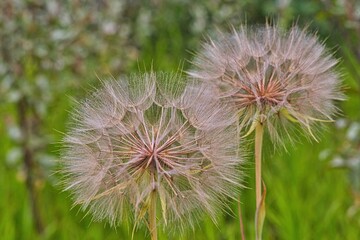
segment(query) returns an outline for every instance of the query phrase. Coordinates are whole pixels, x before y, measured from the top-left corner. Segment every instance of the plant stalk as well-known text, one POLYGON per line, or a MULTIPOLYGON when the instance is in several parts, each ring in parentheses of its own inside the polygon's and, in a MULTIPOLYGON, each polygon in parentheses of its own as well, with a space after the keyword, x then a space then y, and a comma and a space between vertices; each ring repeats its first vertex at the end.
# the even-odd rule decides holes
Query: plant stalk
POLYGON ((264 128, 263 124, 260 122, 256 125, 255 134, 255 174, 256 196, 256 203, 255 226, 255 230, 256 240, 261 240, 262 238, 262 233, 263 225, 265 217, 266 210, 265 207, 265 202, 266 192, 265 185, 262 181, 261 172, 262 152, 262 148, 264 128), (264 186, 264 192, 262 192, 262 183, 264 186))
POLYGON ((256 206, 258 207, 261 202, 262 195, 261 186, 262 182, 261 171, 262 148, 263 138, 264 129, 263 124, 259 122, 256 127, 255 132, 255 167, 256 195, 256 206))
POLYGON ((240 199, 239 199, 238 203, 238 207, 239 223, 241 238, 241 240, 246 240, 245 236, 245 232, 244 229, 242 216, 241 205, 240 199))
POLYGON ((149 221, 149 229, 151 236, 151 240, 157 240, 157 226, 156 211, 156 190, 154 189, 151 194, 150 201, 149 221))

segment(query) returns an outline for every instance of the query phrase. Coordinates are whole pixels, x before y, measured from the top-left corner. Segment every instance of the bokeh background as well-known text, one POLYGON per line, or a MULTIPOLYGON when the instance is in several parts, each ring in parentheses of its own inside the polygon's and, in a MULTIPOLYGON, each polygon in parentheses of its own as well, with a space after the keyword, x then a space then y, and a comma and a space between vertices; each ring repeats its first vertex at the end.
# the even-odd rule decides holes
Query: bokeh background
MULTIPOLYGON (((317 33, 321 39, 340 61, 338 69, 342 74, 347 101, 337 103, 342 112, 322 133, 320 143, 310 142, 303 138, 286 152, 274 149, 270 142, 265 142, 265 158, 263 173, 267 188, 267 217, 265 221, 263 239, 359 239, 360 235, 360 2, 356 0, 271 0, 266 1, 254 0, 233 1, 229 0, 127 0, 0 0, 0 221, 0 238, 5 240, 40 239, 130 239, 132 226, 125 222, 115 229, 104 223, 91 222, 91 217, 73 206, 69 194, 59 187, 58 160, 67 119, 76 99, 80 99, 102 79, 145 70, 175 71, 189 68, 191 59, 204 38, 218 29, 226 30, 244 23, 249 25, 264 24, 269 18, 287 29, 295 23, 317 33)), ((189 230, 182 234, 159 231, 160 239, 240 239, 239 223, 236 203, 233 204, 233 216, 226 215, 220 216, 217 226, 205 217, 194 231, 189 230)), ((254 239, 254 190, 252 157, 249 153, 249 162, 245 167, 247 189, 243 189, 241 197, 244 226, 247 239, 254 239)), ((138 229, 134 239, 149 239, 146 229, 138 229)))

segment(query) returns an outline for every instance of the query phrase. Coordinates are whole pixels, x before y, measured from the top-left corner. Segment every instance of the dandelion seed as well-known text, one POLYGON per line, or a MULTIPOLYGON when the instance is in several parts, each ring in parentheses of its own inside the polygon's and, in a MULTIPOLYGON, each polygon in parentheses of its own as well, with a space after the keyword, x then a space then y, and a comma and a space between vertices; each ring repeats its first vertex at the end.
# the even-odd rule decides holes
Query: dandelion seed
POLYGON ((289 130, 295 121, 316 140, 316 137, 312 130, 315 123, 332 120, 332 116, 337 110, 334 104, 334 100, 343 100, 343 96, 340 91, 340 85, 339 74, 333 69, 338 62, 325 48, 315 35, 309 34, 295 26, 286 32, 275 26, 265 25, 267 26, 250 28, 245 26, 229 35, 221 33, 216 40, 211 40, 203 45, 203 49, 193 62, 198 67, 188 73, 192 76, 214 84, 219 96, 236 105, 240 114, 241 126, 246 127, 248 135, 254 130, 257 122, 265 123, 272 140, 279 143, 285 137, 290 137, 289 130))
POLYGON ((156 240, 156 226, 160 223, 166 224, 178 221, 192 225, 196 222, 196 217, 207 211, 215 221, 218 211, 225 207, 227 198, 233 198, 237 195, 240 180, 239 165, 241 160, 236 129, 236 116, 231 109, 209 98, 206 87, 195 84, 182 84, 177 75, 148 73, 143 75, 135 75, 115 81, 105 82, 103 87, 81 103, 73 115, 72 123, 64 140, 65 146, 62 159, 65 176, 64 184, 66 189, 72 192, 75 204, 81 204, 83 209, 92 213, 94 220, 106 219, 113 225, 125 220, 130 216, 134 217, 135 225, 144 221, 150 230, 152 238, 156 240))

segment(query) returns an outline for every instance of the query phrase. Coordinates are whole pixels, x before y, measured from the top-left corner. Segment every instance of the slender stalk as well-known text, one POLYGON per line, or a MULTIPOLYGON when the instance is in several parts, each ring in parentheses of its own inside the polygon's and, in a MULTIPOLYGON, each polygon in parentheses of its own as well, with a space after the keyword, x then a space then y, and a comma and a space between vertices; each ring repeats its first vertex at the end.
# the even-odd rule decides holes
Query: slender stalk
POLYGON ((151 236, 151 240, 157 240, 157 229, 156 208, 156 193, 155 188, 151 194, 150 201, 149 222, 149 228, 151 236))
POLYGON ((245 240, 246 239, 245 236, 244 228, 243 224, 242 215, 241 206, 240 197, 238 203, 238 207, 239 223, 241 236, 241 240, 245 240))
POLYGON ((256 208, 260 205, 262 197, 261 184, 262 184, 261 169, 262 150, 263 136, 264 129, 263 124, 259 122, 256 127, 255 132, 255 167, 256 195, 256 208))
POLYGON ((261 240, 262 238, 262 232, 263 224, 265 217, 265 199, 266 193, 265 184, 264 187, 264 192, 262 192, 261 185, 262 183, 263 185, 261 174, 262 149, 263 137, 264 130, 263 123, 259 122, 256 126, 255 133, 255 176, 256 184, 255 182, 256 188, 256 207, 255 222, 255 226, 256 240, 261 240))

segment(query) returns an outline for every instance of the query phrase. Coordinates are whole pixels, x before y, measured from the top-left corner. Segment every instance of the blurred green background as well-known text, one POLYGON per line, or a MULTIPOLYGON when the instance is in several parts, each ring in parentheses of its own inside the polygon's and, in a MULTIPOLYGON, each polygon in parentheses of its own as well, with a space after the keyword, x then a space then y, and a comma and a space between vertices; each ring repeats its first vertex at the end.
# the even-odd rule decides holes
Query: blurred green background
MULTIPOLYGON (((267 188, 267 216, 264 227, 263 239, 360 239, 360 2, 356 0, 324 0, 320 1, 286 0, 259 1, 179 0, 122 1, 118 0, 0 0, 0 227, 0 238, 5 240, 18 239, 130 239, 132 226, 125 222, 114 230, 105 223, 92 222, 91 217, 73 206, 68 192, 63 192, 59 186, 58 165, 59 151, 67 120, 75 99, 80 99, 101 79, 147 69, 177 71, 182 65, 185 70, 190 66, 189 62, 205 37, 212 34, 217 28, 225 30, 242 23, 253 24, 263 24, 268 19, 274 19, 284 27, 290 27, 295 22, 302 27, 308 26, 311 31, 316 32, 340 61, 338 68, 344 78, 344 90, 348 100, 338 104, 343 113, 322 132, 321 143, 309 142, 304 138, 286 153, 274 149, 270 142, 265 142, 265 160, 263 172, 267 188)), ((189 230, 181 235, 160 230, 160 239, 240 239, 236 202, 233 207, 234 216, 221 215, 217 225, 205 218, 194 231, 189 230)), ((254 185, 253 178, 254 166, 249 153, 249 161, 245 167, 247 189, 243 189, 241 198, 246 239, 254 239, 254 185)), ((149 239, 146 228, 135 232, 135 239, 149 239)))

